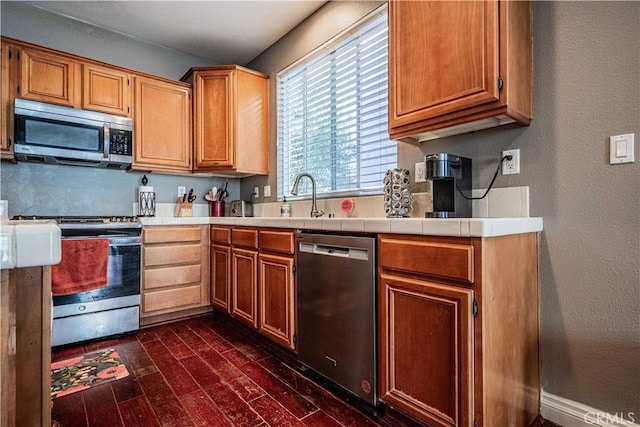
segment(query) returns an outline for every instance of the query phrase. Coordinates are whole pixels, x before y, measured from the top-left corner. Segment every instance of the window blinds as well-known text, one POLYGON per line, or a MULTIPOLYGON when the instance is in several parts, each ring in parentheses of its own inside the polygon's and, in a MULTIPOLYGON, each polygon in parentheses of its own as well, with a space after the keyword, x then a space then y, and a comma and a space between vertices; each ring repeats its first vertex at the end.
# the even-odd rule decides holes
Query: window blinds
MULTIPOLYGON (((397 165, 397 143, 388 139, 387 118, 387 24, 386 7, 347 30, 340 36, 278 74, 277 82, 278 172, 278 197, 289 196, 292 183, 298 173, 307 172, 315 176, 318 194, 336 196, 382 192, 384 172, 397 165)), ((311 194, 310 180, 302 180, 299 187, 299 195, 311 194)))

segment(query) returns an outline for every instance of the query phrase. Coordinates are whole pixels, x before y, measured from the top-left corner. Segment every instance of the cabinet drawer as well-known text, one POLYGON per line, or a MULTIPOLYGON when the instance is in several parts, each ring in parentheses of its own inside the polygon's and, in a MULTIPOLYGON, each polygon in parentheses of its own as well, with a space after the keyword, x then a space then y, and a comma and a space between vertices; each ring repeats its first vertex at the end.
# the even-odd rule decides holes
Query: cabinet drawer
POLYGON ((143 288, 145 290, 184 284, 197 283, 201 281, 201 265, 183 265, 185 266, 168 267, 145 270, 144 275, 144 281, 143 288))
POLYGON ((211 226, 211 243, 216 243, 226 245, 231 245, 231 229, 226 227, 221 227, 211 226))
POLYGON ((195 241, 200 241, 201 237, 201 232, 200 227, 164 227, 151 228, 144 228, 144 243, 165 243, 195 241))
POLYGON ((200 305, 201 291, 199 284, 191 286, 171 289, 146 292, 143 293, 143 309, 144 313, 154 312, 155 311, 173 309, 187 306, 200 305))
POLYGON ((189 245, 160 246, 144 247, 144 267, 172 264, 193 263, 201 264, 201 249, 200 244, 193 244, 189 245))
POLYGON ((430 275, 472 283, 474 279, 473 267, 474 263, 474 248, 469 244, 463 243, 459 244, 444 242, 396 239, 380 237, 380 267, 414 273, 430 275))
POLYGON ((258 248, 258 231, 254 229, 247 229, 233 228, 232 231, 232 242, 233 246, 238 246, 252 248, 258 248))
POLYGON ((290 254, 294 254, 294 236, 293 232, 271 231, 265 231, 261 230, 259 233, 259 244, 260 250, 280 252, 290 254))

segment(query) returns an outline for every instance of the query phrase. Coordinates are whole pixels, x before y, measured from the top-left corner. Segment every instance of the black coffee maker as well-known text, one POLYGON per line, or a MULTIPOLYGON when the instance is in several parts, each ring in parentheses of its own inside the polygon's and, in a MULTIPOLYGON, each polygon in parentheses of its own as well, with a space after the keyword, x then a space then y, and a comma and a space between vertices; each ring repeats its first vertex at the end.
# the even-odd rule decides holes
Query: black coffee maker
POLYGON ((432 181, 433 212, 426 212, 424 217, 433 218, 467 218, 472 217, 472 204, 470 199, 472 190, 472 163, 471 159, 447 153, 438 153, 425 155, 426 171, 426 179, 432 181))

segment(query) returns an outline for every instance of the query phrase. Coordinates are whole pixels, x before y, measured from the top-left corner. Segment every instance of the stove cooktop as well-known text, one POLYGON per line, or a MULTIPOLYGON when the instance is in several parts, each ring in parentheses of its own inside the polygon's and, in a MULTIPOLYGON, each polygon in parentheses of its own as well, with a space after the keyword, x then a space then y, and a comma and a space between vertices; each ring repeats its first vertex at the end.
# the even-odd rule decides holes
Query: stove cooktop
POLYGON ((28 215, 17 215, 12 217, 13 220, 55 220, 60 228, 73 228, 84 227, 88 228, 93 227, 129 227, 136 228, 141 227, 141 224, 136 216, 50 216, 28 215))

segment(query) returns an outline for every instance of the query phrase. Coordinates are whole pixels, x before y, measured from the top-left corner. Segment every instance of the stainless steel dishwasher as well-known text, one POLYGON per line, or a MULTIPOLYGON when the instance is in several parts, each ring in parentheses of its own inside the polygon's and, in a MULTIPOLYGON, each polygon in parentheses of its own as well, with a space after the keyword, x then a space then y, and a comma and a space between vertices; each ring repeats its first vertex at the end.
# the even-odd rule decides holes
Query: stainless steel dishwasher
POLYGON ((303 232, 298 235, 298 325, 298 358, 305 365, 373 405, 377 405, 376 354, 376 239, 371 237, 319 234, 303 232))

